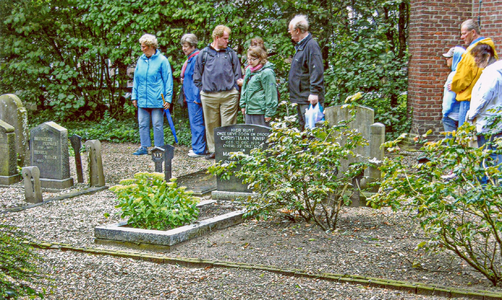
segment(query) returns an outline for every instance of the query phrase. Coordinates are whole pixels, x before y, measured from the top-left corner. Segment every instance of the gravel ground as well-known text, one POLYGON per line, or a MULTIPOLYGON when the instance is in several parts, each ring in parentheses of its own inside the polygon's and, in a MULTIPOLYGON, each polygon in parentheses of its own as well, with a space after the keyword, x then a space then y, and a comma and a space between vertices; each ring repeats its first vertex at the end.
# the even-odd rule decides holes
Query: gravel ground
MULTIPOLYGON (((277 219, 266 221, 248 220, 241 224, 180 244, 163 255, 174 257, 198 258, 269 265, 290 269, 301 269, 314 273, 332 273, 358 275, 502 292, 501 288, 492 288, 488 282, 463 263, 444 254, 429 254, 413 250, 424 237, 409 216, 394 213, 387 209, 375 210, 368 208, 346 208, 337 231, 326 233, 315 226, 301 221, 293 223, 288 220, 277 219)), ((191 268, 105 256, 99 256, 56 250, 37 250, 46 258, 42 268, 54 280, 46 285, 51 292, 49 299, 443 299, 442 297, 422 296, 391 290, 280 275, 268 272, 213 268, 191 268)), ((115 197, 112 192, 105 190, 98 193, 49 203, 19 212, 0 215, 3 222, 16 225, 39 240, 72 244, 73 246, 128 250, 118 246, 94 244, 93 230, 95 226, 113 223, 119 220, 115 197)), ((137 145, 103 143, 103 161, 108 185, 113 185, 139 171, 153 171, 154 166, 149 156, 131 156, 137 145)), ((201 158, 193 159, 187 157, 188 147, 177 147, 173 164, 173 176, 180 176, 206 167, 212 163, 201 158)), ((25 195, 21 184, 0 188, 0 209, 21 205, 25 195)), ((44 200, 62 194, 44 191, 44 200)), ((74 189, 85 186, 81 184, 74 189)))

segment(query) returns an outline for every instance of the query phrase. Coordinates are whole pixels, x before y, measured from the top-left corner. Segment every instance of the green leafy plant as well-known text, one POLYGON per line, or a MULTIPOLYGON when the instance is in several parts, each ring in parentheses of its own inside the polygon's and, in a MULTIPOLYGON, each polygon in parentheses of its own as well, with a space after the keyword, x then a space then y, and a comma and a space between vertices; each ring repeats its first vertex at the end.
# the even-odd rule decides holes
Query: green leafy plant
POLYGON ((314 129, 301 132, 296 128, 295 117, 286 117, 283 121, 272 123, 272 130, 263 149, 253 149, 249 155, 241 153, 234 153, 231 158, 237 160, 227 164, 217 164, 209 168, 210 172, 220 176, 224 179, 233 174, 242 179, 257 195, 246 200, 247 211, 246 216, 266 217, 277 212, 285 213, 292 217, 298 215, 308 221, 312 220, 324 230, 331 230, 336 228, 339 214, 344 206, 350 203, 350 198, 354 190, 352 179, 363 171, 366 163, 355 163, 350 165, 347 171, 342 171, 342 161, 356 157, 354 149, 368 144, 361 134, 355 130, 350 129, 347 125, 352 119, 347 120, 330 127, 326 122, 314 129), (237 165, 241 166, 240 170, 234 170, 237 165))
POLYGON ((128 225, 136 228, 165 230, 174 228, 188 224, 197 219, 199 212, 197 206, 198 200, 192 196, 192 192, 187 192, 184 187, 178 188, 175 181, 167 182, 164 181, 164 175, 160 173, 136 173, 133 179, 122 180, 119 185, 109 188, 117 195, 119 203, 116 207, 122 209, 121 218, 128 218, 128 225))
MULTIPOLYGON (((475 137, 475 126, 466 123, 449 139, 443 139, 433 142, 426 142, 421 150, 426 158, 409 167, 401 154, 385 159, 381 168, 384 175, 379 192, 369 199, 373 207, 391 206, 395 210, 405 211, 418 220, 428 240, 417 245, 431 251, 444 251, 462 259, 496 285, 502 281, 502 193, 500 165, 493 165, 489 154, 502 154, 502 140, 494 141, 500 150, 491 150, 484 146, 480 148, 470 146, 475 137), (456 178, 450 179, 442 176, 452 171, 456 178), (485 185, 479 180, 485 176, 489 180, 485 185)), ((406 137, 402 135, 399 139, 387 143, 383 146, 394 152, 399 152, 399 142, 406 137)), ((419 141, 425 137, 416 137, 419 141)))
POLYGON ((37 265, 42 261, 41 257, 37 254, 29 244, 27 234, 15 227, 10 225, 0 224, 0 298, 5 299, 17 299, 24 296, 37 297, 44 298, 45 290, 38 291, 34 288, 34 284, 40 283, 43 276, 39 273, 37 265))

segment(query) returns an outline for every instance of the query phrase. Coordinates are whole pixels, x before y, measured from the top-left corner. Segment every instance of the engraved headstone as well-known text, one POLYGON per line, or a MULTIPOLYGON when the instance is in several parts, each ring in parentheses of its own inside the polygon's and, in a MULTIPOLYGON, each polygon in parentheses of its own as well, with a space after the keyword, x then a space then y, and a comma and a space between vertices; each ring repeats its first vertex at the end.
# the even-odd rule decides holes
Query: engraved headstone
POLYGON ((31 130, 30 144, 31 146, 30 152, 31 164, 38 167, 40 171, 40 178, 42 187, 47 188, 63 189, 73 186, 73 178, 70 178, 68 144, 68 133, 66 129, 53 122, 46 122, 32 129, 31 130))
POLYGON ((84 183, 81 156, 80 152, 82 144, 81 143, 81 137, 77 135, 73 135, 69 138, 71 144, 74 151, 77 177, 79 183, 84 183))
POLYGON ((40 172, 37 166, 32 166, 28 167, 23 167, 22 174, 24 179, 25 193, 25 198, 27 202, 34 203, 38 203, 43 202, 43 200, 41 191, 40 172))
MULTIPOLYGON (((231 161, 230 154, 232 152, 242 152, 246 154, 250 153, 252 149, 261 147, 266 141, 271 129, 268 127, 256 125, 237 124, 218 128, 214 130, 215 142, 215 161, 224 163, 231 161)), ((224 191, 228 192, 247 193, 251 192, 246 185, 242 184, 242 180, 233 176, 228 180, 222 180, 218 175, 217 180, 217 192, 213 192, 213 195, 217 195, 224 191)))
POLYGON ((164 148, 159 147, 155 147, 151 150, 152 160, 154 162, 155 168, 155 172, 161 173, 163 169, 164 157, 164 152, 165 152, 164 148))
POLYGON ((155 171, 160 173, 164 171, 165 181, 169 181, 172 177, 172 160, 174 157, 174 147, 171 145, 165 145, 161 147, 156 147, 151 151, 152 155, 152 159, 155 165, 155 171))
POLYGON ((102 160, 101 148, 101 144, 99 140, 88 140, 85 144, 87 153, 89 152, 88 158, 89 178, 89 185, 92 187, 100 187, 105 186, 105 180, 103 167, 102 160))
POLYGON ((14 127, 5 122, 0 119, 0 184, 4 185, 8 185, 13 184, 19 182, 20 178, 19 174, 17 172, 17 160, 16 149, 16 138, 15 131, 14 127))
POLYGON ((28 157, 28 127, 27 112, 19 98, 13 94, 6 94, 1 96, 0 97, 0 120, 2 120, 14 127, 16 136, 15 150, 19 157, 19 161, 17 162, 21 167, 29 164, 28 157))
MULTIPOLYGON (((356 106, 355 109, 355 119, 348 124, 350 128, 355 129, 362 134, 363 138, 369 142, 368 146, 358 148, 353 151, 358 155, 358 158, 354 158, 341 162, 341 172, 346 171, 351 163, 357 162, 361 162, 363 159, 368 160, 375 158, 379 160, 383 160, 383 153, 380 148, 381 144, 385 142, 385 126, 380 123, 374 123, 374 111, 368 107, 356 106)), ((348 120, 352 117, 348 108, 337 105, 325 109, 325 118, 330 125, 335 125, 344 120, 348 120)), ((369 168, 365 170, 364 178, 357 178, 353 185, 361 183, 362 187, 365 185, 380 178, 380 171, 376 168, 369 168)), ((358 201, 354 201, 353 206, 358 205, 358 201)), ((360 202, 362 206, 364 203, 360 202)))

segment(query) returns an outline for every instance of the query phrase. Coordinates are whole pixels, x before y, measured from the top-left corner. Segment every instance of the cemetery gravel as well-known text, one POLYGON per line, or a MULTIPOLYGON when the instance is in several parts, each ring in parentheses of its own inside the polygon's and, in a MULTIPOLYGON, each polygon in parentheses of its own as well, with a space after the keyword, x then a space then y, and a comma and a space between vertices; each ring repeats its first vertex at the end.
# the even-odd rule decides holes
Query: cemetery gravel
MULTIPOLYGON (((358 275, 463 288, 501 292, 502 289, 493 287, 464 263, 444 254, 429 254, 414 249, 425 238, 410 216, 394 213, 388 209, 376 210, 368 208, 346 208, 335 232, 324 232, 314 225, 300 220, 294 221, 279 218, 265 221, 247 220, 241 224, 188 241, 164 252, 141 250, 145 254, 161 254, 169 257, 194 258, 272 266, 283 269, 300 269, 313 274, 332 273, 358 275)), ((327 281, 319 279, 293 277, 265 271, 210 267, 187 267, 109 256, 54 249, 35 250, 45 258, 41 269, 49 278, 37 286, 47 288, 47 299, 443 299, 443 297, 416 295, 403 291, 327 281)), ((77 247, 138 251, 118 246, 94 244, 93 227, 119 221, 115 195, 108 189, 94 194, 56 201, 18 212, 0 214, 2 222, 18 226, 39 241, 65 243, 77 247)), ((103 143, 103 163, 107 185, 112 186, 140 171, 153 171, 154 166, 150 156, 132 156, 137 145, 103 143)), ((199 158, 188 158, 188 147, 176 146, 172 175, 178 177, 207 167, 214 162, 199 158)), ((0 187, 0 210, 23 205, 24 192, 22 184, 0 187)), ((44 201, 70 191, 43 191, 44 201)), ((86 183, 75 185, 72 190, 84 189, 86 183)), ((76 180, 74 165, 70 158, 72 177, 76 180)), ((83 153, 84 171, 87 163, 83 153)))

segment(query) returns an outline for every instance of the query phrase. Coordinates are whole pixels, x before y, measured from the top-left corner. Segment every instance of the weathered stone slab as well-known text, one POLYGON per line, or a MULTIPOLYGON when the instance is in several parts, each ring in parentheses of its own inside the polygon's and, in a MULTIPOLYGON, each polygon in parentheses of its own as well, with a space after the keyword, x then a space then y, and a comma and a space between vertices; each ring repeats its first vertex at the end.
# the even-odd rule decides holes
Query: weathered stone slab
POLYGON ((126 222, 104 226, 95 227, 94 234, 96 240, 126 242, 138 244, 147 244, 171 246, 205 234, 212 231, 229 227, 243 222, 242 217, 245 211, 242 210, 229 213, 209 219, 201 221, 192 225, 188 225, 167 231, 149 230, 125 227, 126 222))
POLYGON ((30 152, 31 164, 38 167, 40 171, 41 185, 45 188, 63 189, 73 186, 73 178, 70 178, 68 144, 68 133, 66 129, 53 122, 46 122, 32 129, 30 140, 31 147, 30 152))
MULTIPOLYGON (((227 126, 215 129, 215 161, 224 163, 231 161, 230 156, 230 152, 242 152, 246 154, 250 153, 252 149, 261 147, 265 143, 270 132, 271 128, 257 125, 252 125, 239 124, 235 125, 227 126)), ((217 190, 221 192, 227 191, 230 192, 244 192, 249 193, 251 192, 246 185, 242 184, 242 180, 232 176, 229 180, 223 180, 217 176, 217 190)))
POLYGON ((19 160, 18 162, 20 167, 26 166, 28 163, 28 125, 27 112, 19 98, 13 94, 7 94, 0 96, 0 119, 14 127, 16 136, 16 152, 19 156, 19 160))
POLYGON ((40 172, 37 166, 31 167, 23 167, 22 174, 24 179, 25 193, 25 200, 30 203, 38 203, 43 202, 43 200, 41 191, 40 172))
POLYGON ((152 160, 155 166, 155 171, 160 173, 164 172, 165 177, 165 181, 169 181, 172 177, 172 160, 174 156, 174 147, 171 145, 165 145, 161 147, 157 147, 153 148, 151 152, 152 156, 152 160))
POLYGON ((89 178, 89 185, 92 187, 98 187, 105 186, 105 180, 102 159, 101 148, 101 144, 99 140, 90 140, 85 143, 87 152, 89 152, 88 158, 89 178))
POLYGON ((20 177, 17 171, 16 137, 15 132, 15 128, 9 124, 1 120, 0 121, 0 184, 4 185, 8 185, 13 184, 19 182, 20 177))

